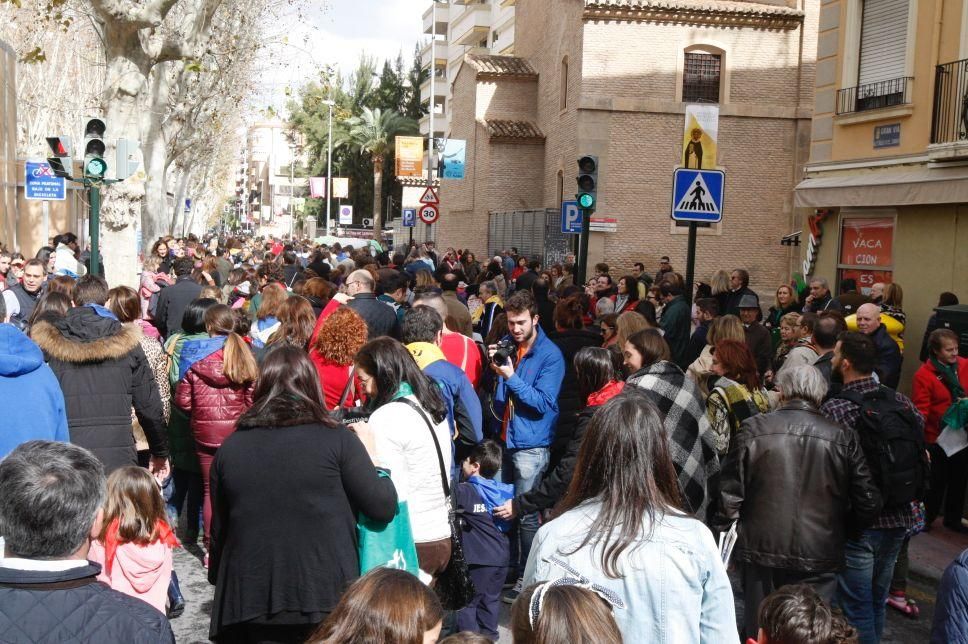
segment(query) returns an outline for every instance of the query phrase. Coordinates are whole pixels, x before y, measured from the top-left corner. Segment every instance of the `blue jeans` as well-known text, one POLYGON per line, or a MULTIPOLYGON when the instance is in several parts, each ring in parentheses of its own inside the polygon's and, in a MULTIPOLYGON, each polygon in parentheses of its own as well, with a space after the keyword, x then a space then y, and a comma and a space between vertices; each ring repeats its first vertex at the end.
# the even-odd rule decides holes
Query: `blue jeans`
POLYGON ((883 632, 885 616, 885 605, 889 592, 894 566, 906 534, 906 528, 885 529, 868 529, 863 531, 859 539, 847 541, 845 545, 846 568, 838 575, 837 602, 848 620, 858 631, 860 644, 878 644, 883 632))
POLYGON ((186 526, 183 532, 188 536, 197 536, 201 530, 203 495, 202 474, 180 469, 172 468, 172 475, 163 483, 162 493, 165 500, 169 521, 173 527, 178 525, 183 507, 187 504, 186 526))
MULTIPOLYGON (((518 450, 506 449, 500 474, 502 482, 514 484, 516 496, 527 492, 540 482, 550 460, 550 447, 538 447, 518 450)), ((537 512, 521 516, 517 522, 516 537, 512 532, 511 539, 511 553, 510 568, 518 570, 519 576, 523 574, 532 543, 539 526, 539 518, 537 512)))

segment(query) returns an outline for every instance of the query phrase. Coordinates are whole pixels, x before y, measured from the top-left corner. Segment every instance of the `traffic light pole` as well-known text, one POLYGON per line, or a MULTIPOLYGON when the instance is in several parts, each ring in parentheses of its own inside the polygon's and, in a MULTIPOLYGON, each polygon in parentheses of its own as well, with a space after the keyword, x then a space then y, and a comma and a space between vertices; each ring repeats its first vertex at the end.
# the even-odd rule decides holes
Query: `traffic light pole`
POLYGON ((588 253, 590 233, 590 221, 593 210, 582 209, 582 226, 579 238, 578 252, 576 260, 575 275, 576 285, 585 286, 588 260, 588 253))
POLYGON ((90 272, 91 275, 100 275, 99 231, 100 217, 101 194, 99 185, 92 183, 89 187, 90 217, 90 241, 91 245, 90 272))
POLYGON ((689 223, 686 269, 686 278, 685 291, 684 295, 687 303, 692 304, 694 288, 693 287, 694 281, 695 263, 697 239, 697 230, 698 226, 696 222, 689 223))

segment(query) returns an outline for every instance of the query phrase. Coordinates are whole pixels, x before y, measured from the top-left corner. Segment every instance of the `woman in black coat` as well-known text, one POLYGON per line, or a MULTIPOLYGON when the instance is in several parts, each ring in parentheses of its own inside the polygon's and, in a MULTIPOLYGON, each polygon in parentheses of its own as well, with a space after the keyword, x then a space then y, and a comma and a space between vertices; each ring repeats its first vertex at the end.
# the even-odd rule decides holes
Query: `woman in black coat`
POLYGON ((371 434, 356 435, 337 424, 325 410, 317 373, 305 351, 284 344, 266 353, 252 408, 240 418, 237 431, 227 438, 215 456, 211 472, 212 518, 209 581, 216 585, 210 632, 212 640, 228 642, 303 642, 336 606, 343 592, 359 575, 356 529, 357 512, 382 523, 392 520, 398 504, 391 479, 380 475, 369 454, 375 454, 371 434))
POLYGON ((574 368, 577 374, 578 390, 582 401, 582 409, 578 412, 574 430, 563 455, 557 465, 549 469, 542 480, 530 490, 522 494, 516 494, 513 499, 494 509, 494 516, 506 519, 553 508, 564 496, 572 480, 577 459, 589 422, 597 408, 621 392, 624 386, 620 373, 616 370, 611 350, 599 347, 586 347, 579 350, 574 358, 574 368))

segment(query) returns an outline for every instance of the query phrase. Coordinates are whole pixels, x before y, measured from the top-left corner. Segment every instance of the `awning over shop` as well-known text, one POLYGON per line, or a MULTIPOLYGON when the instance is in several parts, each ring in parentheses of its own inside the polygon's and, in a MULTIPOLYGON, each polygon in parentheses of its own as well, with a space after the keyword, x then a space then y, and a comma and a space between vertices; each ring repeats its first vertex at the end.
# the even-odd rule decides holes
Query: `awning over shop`
POLYGON ((806 179, 795 188, 795 206, 804 208, 899 206, 954 203, 968 203, 968 166, 934 168, 918 167, 882 169, 867 169, 855 173, 806 179))

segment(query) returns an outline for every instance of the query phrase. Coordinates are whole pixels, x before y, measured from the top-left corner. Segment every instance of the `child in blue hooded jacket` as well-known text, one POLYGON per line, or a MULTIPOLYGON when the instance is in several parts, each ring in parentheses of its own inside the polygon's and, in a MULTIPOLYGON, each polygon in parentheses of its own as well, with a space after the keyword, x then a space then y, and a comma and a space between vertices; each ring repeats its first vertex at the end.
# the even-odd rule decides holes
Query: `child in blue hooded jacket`
POLYGON ((456 489, 456 504, 463 517, 462 545, 476 593, 469 605, 458 612, 457 619, 458 630, 477 632, 497 640, 500 596, 507 572, 509 557, 509 542, 507 534, 511 523, 493 516, 493 509, 514 497, 514 486, 493 480, 502 463, 502 448, 494 440, 485 440, 474 448, 462 464, 463 480, 456 489))

